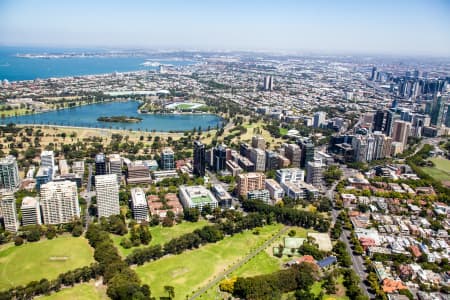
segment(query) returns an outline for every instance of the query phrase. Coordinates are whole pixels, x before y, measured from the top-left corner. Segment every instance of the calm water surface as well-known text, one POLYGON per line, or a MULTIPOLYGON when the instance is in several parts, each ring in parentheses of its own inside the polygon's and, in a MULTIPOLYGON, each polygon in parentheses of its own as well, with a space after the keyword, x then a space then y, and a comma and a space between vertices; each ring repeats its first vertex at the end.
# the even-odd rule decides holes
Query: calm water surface
POLYGON ((16 124, 31 124, 54 125, 100 128, 119 129, 129 129, 147 131, 185 131, 200 127, 205 131, 208 127, 213 128, 221 124, 221 119, 217 115, 209 114, 138 114, 137 109, 140 103, 136 101, 129 101, 125 102, 112 102, 95 104, 30 115, 2 118, 0 120, 1 124, 15 123, 16 124), (142 121, 138 123, 126 123, 100 122, 96 119, 101 116, 122 116, 120 115, 141 117, 142 121))

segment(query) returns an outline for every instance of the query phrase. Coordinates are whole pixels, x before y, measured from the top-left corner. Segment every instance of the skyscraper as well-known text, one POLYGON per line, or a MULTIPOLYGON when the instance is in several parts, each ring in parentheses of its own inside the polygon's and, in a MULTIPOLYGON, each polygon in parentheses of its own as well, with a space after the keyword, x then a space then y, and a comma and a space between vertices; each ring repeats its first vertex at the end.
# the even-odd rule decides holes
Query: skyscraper
POLYGON ((105 175, 99 175, 95 176, 97 199, 98 218, 104 217, 108 217, 112 215, 116 215, 120 214, 119 195, 119 187, 117 183, 117 179, 116 175, 112 174, 105 175))
POLYGON ((40 189, 40 197, 44 224, 60 224, 72 222, 76 218, 80 218, 80 212, 78 200, 77 186, 75 182, 67 181, 60 181, 58 182, 50 182, 42 185, 40 189))
POLYGON ((273 89, 273 77, 271 76, 266 76, 264 79, 264 90, 268 91, 272 91, 273 89))
POLYGON ((16 158, 10 155, 5 157, 0 160, 0 189, 13 190, 17 189, 19 187, 20 183, 19 173, 16 158))
POLYGON ((122 175, 122 159, 119 154, 112 154, 108 156, 108 174, 115 174, 117 177, 117 181, 120 186, 122 175))
POLYGON ((206 154, 205 145, 199 141, 194 141, 193 162, 193 171, 195 175, 200 176, 205 176, 206 160, 206 154))
POLYGON ((161 154, 161 166, 163 170, 170 170, 175 169, 174 153, 172 149, 168 147, 164 148, 161 154))
POLYGON ((106 162, 105 155, 102 153, 100 153, 96 155, 95 160, 95 174, 98 175, 103 175, 107 174, 106 162))
POLYGON ((371 81, 375 81, 377 77, 377 69, 375 66, 372 68, 371 77, 371 81))
POLYGON ((250 160, 255 166, 255 171, 265 172, 265 153, 262 149, 256 148, 252 148, 250 151, 250 160))
POLYGON ((55 169, 54 152, 52 151, 43 151, 40 156, 41 160, 41 167, 49 167, 51 170, 51 177, 52 179, 55 172, 55 169))
POLYGON ((320 126, 325 123, 326 116, 326 112, 319 111, 314 114, 314 115, 313 127, 316 128, 322 127, 320 126))
POLYGON ((315 148, 313 143, 309 140, 303 140, 299 142, 299 146, 301 147, 301 158, 300 167, 305 168, 308 162, 313 161, 314 159, 314 154, 315 148))
POLYGON ((18 232, 17 231, 19 227, 18 219, 16 209, 16 205, 15 198, 13 193, 8 191, 9 192, 3 192, 0 197, 1 197, 0 202, 0 207, 3 215, 3 219, 6 231, 14 232, 18 232))
POLYGON ((301 161, 301 149, 298 145, 294 144, 284 144, 284 150, 286 158, 288 158, 290 161, 292 166, 295 167, 300 167, 301 161))
POLYGON ((392 138, 393 142, 399 142, 405 147, 407 143, 408 137, 410 136, 411 130, 411 123, 404 121, 396 120, 394 123, 392 138))
POLYGON ((266 143, 263 137, 259 135, 257 135, 252 137, 252 147, 254 148, 258 148, 262 150, 265 150, 266 148, 266 143))
POLYGON ((218 145, 213 151, 213 169, 217 172, 222 171, 220 170, 225 170, 226 166, 226 164, 227 150, 225 145, 218 145))
POLYGON ((437 96, 434 102, 433 101, 433 106, 431 114, 431 124, 437 127, 439 127, 443 124, 444 120, 444 112, 447 102, 447 98, 442 96, 437 96))
POLYGON ((306 182, 315 186, 317 186, 321 185, 323 176, 324 166, 319 158, 315 160, 307 162, 306 169, 306 182))
POLYGON ((389 136, 392 134, 392 129, 394 114, 392 111, 386 110, 379 110, 375 113, 374 117, 372 129, 373 132, 378 131, 379 131, 389 136))

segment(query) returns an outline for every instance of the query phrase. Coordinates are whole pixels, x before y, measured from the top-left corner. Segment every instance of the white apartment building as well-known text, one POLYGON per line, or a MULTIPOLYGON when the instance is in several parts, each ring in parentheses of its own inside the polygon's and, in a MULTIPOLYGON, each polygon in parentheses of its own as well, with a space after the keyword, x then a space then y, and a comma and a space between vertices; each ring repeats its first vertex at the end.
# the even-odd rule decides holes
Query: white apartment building
POLYGON ((21 207, 22 219, 22 226, 33 225, 41 225, 42 223, 39 203, 38 198, 34 197, 28 197, 28 196, 23 198, 21 207))
POLYGON ((69 181, 59 181, 57 182, 51 182, 41 185, 40 189, 42 213, 44 224, 59 224, 72 222, 76 218, 80 218, 80 210, 78 200, 78 195, 76 183, 69 181))
POLYGON ((12 192, 4 191, 3 191, 1 195, 0 204, 1 211, 2 211, 5 228, 6 231, 15 232, 17 232, 19 225, 16 209, 16 206, 14 194, 12 192))
POLYGON ((137 221, 149 221, 149 212, 147 203, 144 191, 140 188, 132 188, 131 191, 132 202, 132 206, 133 218, 137 221))
POLYGON ((106 175, 99 175, 95 176, 95 184, 97 196, 97 201, 98 217, 108 217, 112 215, 120 215, 119 194, 119 186, 117 182, 117 178, 116 174, 108 174, 106 175))

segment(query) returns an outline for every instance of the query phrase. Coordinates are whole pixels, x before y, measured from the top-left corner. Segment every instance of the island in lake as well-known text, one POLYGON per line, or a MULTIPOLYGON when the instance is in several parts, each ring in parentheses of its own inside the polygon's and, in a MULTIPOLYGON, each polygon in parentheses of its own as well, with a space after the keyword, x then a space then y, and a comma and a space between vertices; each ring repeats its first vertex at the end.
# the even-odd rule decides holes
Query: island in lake
POLYGON ((97 121, 102 122, 107 122, 126 123, 138 123, 142 121, 142 118, 129 116, 111 116, 107 117, 105 116, 101 116, 97 118, 97 121))

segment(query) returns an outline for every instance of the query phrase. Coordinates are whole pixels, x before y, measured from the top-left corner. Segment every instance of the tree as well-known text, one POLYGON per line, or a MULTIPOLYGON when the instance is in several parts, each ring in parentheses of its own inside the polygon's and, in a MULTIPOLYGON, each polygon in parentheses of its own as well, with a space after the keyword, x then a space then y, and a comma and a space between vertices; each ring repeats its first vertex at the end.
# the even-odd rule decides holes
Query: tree
POLYGON ((172 299, 175 297, 175 291, 173 286, 164 286, 164 290, 168 293, 169 298, 172 299))
POLYGON ((24 242, 22 237, 18 236, 14 239, 14 242, 15 246, 19 246, 23 244, 24 242))
POLYGON ((74 226, 72 230, 72 235, 73 237, 77 237, 81 236, 83 232, 83 228, 81 224, 78 224, 74 226))
POLYGON ((143 225, 141 224, 139 228, 139 233, 140 239, 142 244, 147 245, 149 244, 152 238, 151 234, 147 225, 143 225))
POLYGON ((186 221, 193 222, 197 222, 199 219, 200 213, 198 209, 196 208, 189 208, 184 210, 184 218, 186 221))

